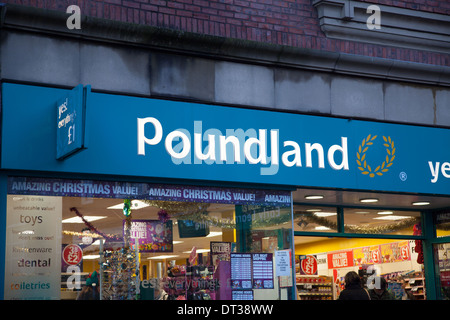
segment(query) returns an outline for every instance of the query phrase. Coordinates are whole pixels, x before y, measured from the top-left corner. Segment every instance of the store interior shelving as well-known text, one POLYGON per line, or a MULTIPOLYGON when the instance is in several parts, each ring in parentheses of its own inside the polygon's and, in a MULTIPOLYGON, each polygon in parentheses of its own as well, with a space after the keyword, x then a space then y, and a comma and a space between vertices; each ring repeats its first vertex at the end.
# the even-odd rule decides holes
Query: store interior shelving
POLYGON ((336 295, 333 284, 332 277, 322 276, 305 276, 297 275, 296 279, 297 293, 299 300, 334 300, 336 295))

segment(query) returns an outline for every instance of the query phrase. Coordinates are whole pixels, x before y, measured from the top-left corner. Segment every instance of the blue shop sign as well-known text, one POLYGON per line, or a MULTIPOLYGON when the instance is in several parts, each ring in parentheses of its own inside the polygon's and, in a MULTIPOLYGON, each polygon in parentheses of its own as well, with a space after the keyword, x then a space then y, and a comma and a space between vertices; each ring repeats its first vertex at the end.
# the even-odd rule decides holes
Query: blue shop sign
POLYGON ((89 92, 86 108, 86 132, 89 136, 89 148, 61 161, 56 160, 55 148, 51 141, 55 141, 54 118, 55 103, 62 96, 68 94, 69 90, 4 83, 3 91, 2 169, 8 169, 163 178, 266 184, 271 185, 335 188, 450 195, 450 129, 395 124, 246 109, 89 92))

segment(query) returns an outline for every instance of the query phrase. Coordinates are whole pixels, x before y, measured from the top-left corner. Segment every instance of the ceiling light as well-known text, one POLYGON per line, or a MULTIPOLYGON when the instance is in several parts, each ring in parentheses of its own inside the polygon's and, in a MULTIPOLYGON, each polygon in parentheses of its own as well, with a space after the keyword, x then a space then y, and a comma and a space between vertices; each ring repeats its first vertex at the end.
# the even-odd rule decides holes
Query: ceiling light
POLYGON ((176 240, 171 243, 176 244, 180 244, 184 242, 185 241, 176 241, 176 240))
POLYGON ((311 209, 308 209, 305 211, 309 212, 313 212, 322 211, 322 209, 317 209, 319 208, 313 209, 315 208, 311 209))
MULTIPOLYGON (((76 216, 77 217, 74 217, 62 220, 62 223, 84 223, 84 222, 80 217, 76 216)), ((105 216, 84 216, 84 219, 89 222, 98 220, 103 219, 108 217, 105 216)))
POLYGON ((99 259, 100 257, 100 255, 85 255, 84 254, 83 259, 88 260, 92 260, 99 259))
POLYGON ((309 195, 305 196, 305 199, 310 200, 324 199, 323 198, 325 197, 322 195, 309 195))
POLYGON ((315 212, 314 215, 318 217, 326 217, 333 216, 337 215, 337 213, 331 212, 315 212))
POLYGON ((364 199, 360 199, 360 202, 363 203, 372 203, 377 202, 380 200, 376 198, 366 198, 364 199))
MULTIPOLYGON (((136 210, 144 208, 149 206, 149 205, 142 201, 136 200, 132 200, 131 203, 131 208, 132 210, 136 210)), ((119 204, 112 206, 106 208, 108 209, 117 209, 122 210, 124 206, 124 203, 119 203, 119 204)))
POLYGON ((419 201, 415 202, 412 202, 412 205, 417 206, 421 206, 430 205, 430 202, 426 201, 419 201))
POLYGON ((381 212, 377 212, 377 214, 382 215, 391 215, 394 213, 391 211, 379 211, 381 212))
POLYGON ((358 214, 369 214, 369 212, 367 211, 358 211, 354 213, 358 214))
POLYGON ((389 216, 385 216, 373 218, 373 219, 380 220, 399 220, 413 218, 410 216, 405 216, 391 215, 387 215, 389 216))
POLYGON ((314 230, 330 230, 330 228, 323 226, 319 226, 314 228, 316 229, 314 230))
POLYGON ((158 255, 160 256, 149 257, 148 259, 164 260, 165 259, 175 258, 179 256, 177 255, 158 255))
POLYGON ((209 233, 206 237, 210 237, 221 236, 222 234, 222 232, 215 232, 213 231, 209 233))
MULTIPOLYGON (((197 248, 196 253, 205 253, 210 252, 210 249, 198 249, 197 248)), ((193 251, 185 251, 182 253, 190 253, 193 251)))

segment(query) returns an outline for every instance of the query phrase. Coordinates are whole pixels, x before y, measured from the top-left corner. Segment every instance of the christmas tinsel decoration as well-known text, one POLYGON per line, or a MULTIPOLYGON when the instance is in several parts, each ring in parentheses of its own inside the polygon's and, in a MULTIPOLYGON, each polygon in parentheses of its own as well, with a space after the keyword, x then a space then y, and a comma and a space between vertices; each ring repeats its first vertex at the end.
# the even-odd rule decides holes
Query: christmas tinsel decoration
MULTIPOLYGON (((145 201, 146 203, 161 209, 158 213, 158 216, 161 221, 166 221, 170 219, 178 219, 189 220, 200 223, 205 223, 211 226, 226 229, 236 229, 236 221, 229 219, 222 219, 206 214, 209 204, 181 202, 159 201, 145 201)), ((378 227, 370 227, 351 225, 344 225, 344 231, 350 233, 380 234, 394 232, 403 229, 411 227, 420 222, 420 218, 413 218, 405 219, 401 221, 378 227)), ((314 214, 301 212, 294 212, 294 220, 298 220, 297 224, 301 225, 303 224, 314 223, 337 231, 337 223, 322 217, 315 216, 314 214)), ((265 219, 255 219, 252 223, 252 227, 267 227, 285 223, 290 221, 290 215, 286 214, 282 214, 278 217, 274 217, 265 219)), ((103 237, 107 241, 113 241, 115 242, 123 240, 122 236, 106 234, 94 227, 90 222, 86 221, 81 213, 75 208, 69 209, 75 212, 92 232, 98 236, 93 235, 93 237, 103 237)), ((450 223, 436 225, 436 229, 446 231, 450 230, 450 223)), ((66 234, 78 235, 76 232, 66 231, 62 231, 66 234)))
POLYGON ((183 216, 199 212, 203 212, 207 210, 210 205, 209 203, 184 202, 165 201, 153 200, 143 200, 143 202, 151 206, 153 206, 165 211, 172 218, 183 217, 183 216))
MULTIPOLYGON (((382 226, 376 227, 370 227, 351 225, 344 225, 344 231, 350 233, 380 234, 390 233, 401 230, 406 228, 411 227, 420 222, 420 218, 409 218, 401 221, 382 226)), ((305 224, 312 223, 332 229, 337 231, 337 223, 329 220, 323 217, 319 217, 313 214, 309 213, 297 213, 294 215, 294 219, 300 219, 299 224, 305 224)))
POLYGON ((123 213, 125 217, 129 217, 131 214, 131 200, 129 199, 125 199, 124 202, 123 213))
MULTIPOLYGON (((417 259, 417 263, 419 264, 423 264, 424 260, 423 251, 422 240, 415 240, 415 252, 418 254, 417 259)), ((422 233, 421 227, 420 223, 418 223, 414 225, 413 230, 413 234, 416 235, 421 235, 422 233)))
POLYGON ((81 218, 81 219, 88 228, 95 234, 99 235, 105 239, 105 241, 117 242, 122 241, 123 241, 123 237, 122 236, 106 234, 99 230, 88 221, 87 221, 81 213, 74 207, 73 207, 69 210, 75 212, 76 215, 81 218))
POLYGON ((164 223, 168 221, 169 219, 170 221, 170 216, 168 214, 166 210, 163 209, 158 212, 158 214, 159 220, 164 223))

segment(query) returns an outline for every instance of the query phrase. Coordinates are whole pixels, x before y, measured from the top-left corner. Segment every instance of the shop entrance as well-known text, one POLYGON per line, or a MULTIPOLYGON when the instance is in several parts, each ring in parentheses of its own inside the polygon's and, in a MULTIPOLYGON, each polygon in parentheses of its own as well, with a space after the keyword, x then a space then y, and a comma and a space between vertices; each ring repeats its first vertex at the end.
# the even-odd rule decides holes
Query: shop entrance
POLYGON ((450 300, 450 243, 445 243, 434 244, 435 258, 435 263, 437 267, 437 271, 438 277, 437 282, 437 286, 443 300, 450 300))
POLYGON ((297 299, 302 300, 327 300, 338 299, 341 291, 345 288, 344 278, 347 273, 352 271, 359 275, 362 286, 367 288, 373 299, 412 300, 441 299, 448 299, 447 262, 447 243, 435 239, 449 236, 448 213, 438 214, 434 208, 447 208, 449 199, 399 195, 321 190, 308 190, 298 189, 293 195, 294 204, 293 209, 295 244, 297 299), (430 210, 423 210, 424 207, 434 207, 430 210), (441 223, 436 223, 441 216, 441 223), (383 294, 384 285, 387 293, 383 294), (435 272, 435 266, 440 268, 435 272))
POLYGON ((363 287, 367 289, 373 300, 426 300, 426 295, 425 279, 423 265, 417 262, 418 254, 415 250, 416 245, 414 240, 378 239, 354 238, 350 239, 346 238, 339 239, 333 238, 296 237, 296 283, 298 300, 333 300, 338 299, 341 292, 345 287, 344 276, 352 270, 360 276, 363 287), (386 279, 386 286, 381 282, 381 278, 386 279))

